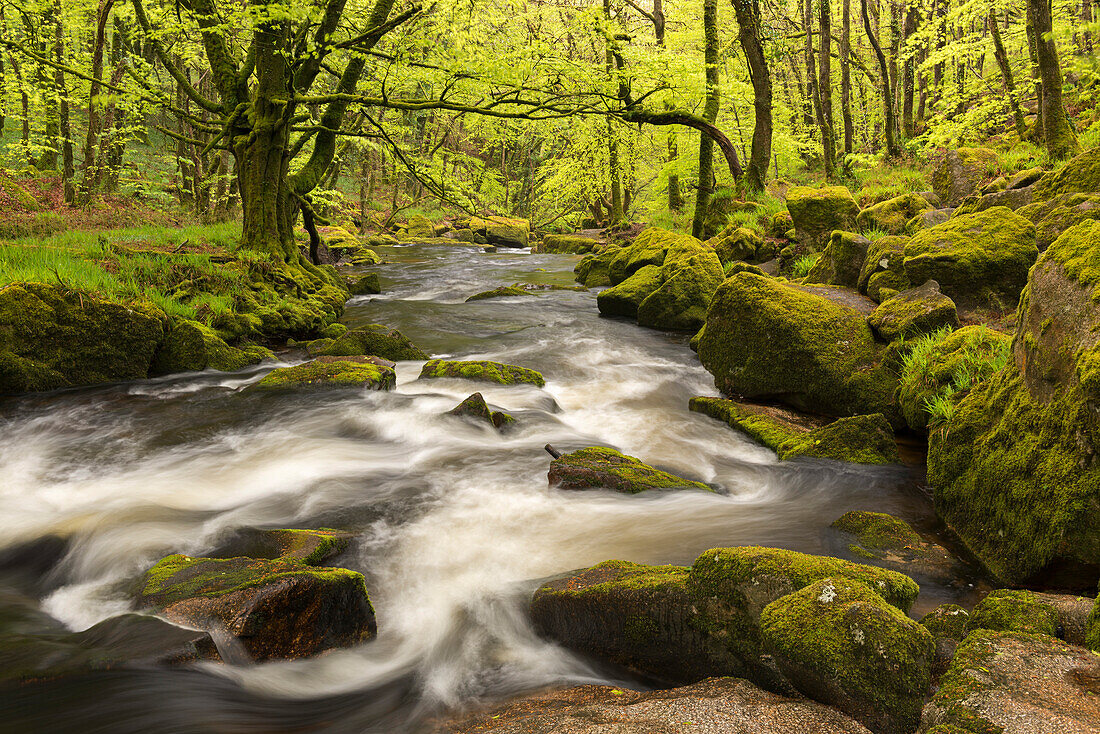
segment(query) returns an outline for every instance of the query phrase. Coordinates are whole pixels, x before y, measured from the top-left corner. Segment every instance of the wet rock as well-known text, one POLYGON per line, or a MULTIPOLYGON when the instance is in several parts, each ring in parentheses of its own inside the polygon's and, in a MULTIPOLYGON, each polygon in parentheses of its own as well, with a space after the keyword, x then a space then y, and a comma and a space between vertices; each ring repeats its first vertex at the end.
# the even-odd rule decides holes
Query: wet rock
POLYGON ((528 220, 524 219, 496 216, 485 219, 472 218, 470 222, 470 229, 476 233, 484 236, 487 244, 500 247, 517 248, 523 248, 528 246, 530 225, 528 220))
POLYGON ((495 415, 503 416, 507 414, 499 413, 494 414, 489 408, 481 393, 475 392, 465 399, 459 405, 447 412, 448 415, 472 419, 477 422, 483 422, 499 429, 495 415))
POLYGON ((943 327, 958 328, 959 321, 955 303, 940 292, 938 283, 930 279, 922 286, 905 290, 881 302, 879 306, 868 318, 868 323, 879 338, 887 342, 903 337, 908 338, 931 332, 943 327))
POLYGON ((354 645, 373 637, 376 630, 374 615, 361 574, 346 569, 310 567, 296 561, 245 558, 194 558, 176 554, 162 559, 143 576, 137 598, 139 607, 152 610, 172 621, 202 629, 223 631, 237 638, 255 660, 304 657, 333 648, 354 645))
POLYGON ((501 286, 494 289, 477 293, 467 298, 465 302, 471 302, 496 298, 506 297, 529 296, 533 294, 527 290, 517 285, 501 286))
POLYGON ((991 592, 972 610, 968 625, 968 631, 983 629, 1050 635, 1076 645, 1085 646, 1089 624, 1089 618, 1094 602, 1093 598, 1011 589, 998 589, 991 592))
POLYGON ((859 292, 867 295, 877 302, 881 301, 880 290, 884 287, 899 291, 904 290, 910 286, 904 270, 904 248, 909 239, 897 236, 887 236, 875 241, 868 246, 865 259, 862 265, 857 282, 859 292))
POLYGON ((435 227, 428 218, 417 215, 410 217, 404 228, 403 236, 410 238, 414 238, 435 237, 435 227))
POLYGON ((919 721, 924 698, 930 684, 934 644, 930 633, 865 585, 843 578, 823 578, 768 605, 761 614, 760 624, 764 645, 774 656, 782 672, 806 695, 840 709, 876 732, 906 734, 914 730, 919 721))
POLYGON ((260 559, 295 561, 310 566, 316 566, 344 552, 355 534, 330 528, 308 529, 269 529, 246 527, 234 530, 230 536, 219 543, 210 555, 217 558, 244 557, 260 559))
POLYGON ((856 224, 860 232, 877 230, 893 235, 905 234, 907 222, 927 211, 931 211, 932 207, 927 200, 917 194, 906 194, 869 206, 861 211, 857 217, 856 224))
POLYGON ((311 340, 305 343, 305 348, 307 352, 312 358, 320 355, 336 341, 335 338, 322 338, 320 339, 311 340))
POLYGON ((1100 193, 1100 146, 1085 151, 1069 161, 1060 170, 1044 175, 1036 186, 1036 201, 1047 200, 1059 195, 1077 193, 1100 193))
POLYGON ((969 635, 959 647, 950 668, 941 680, 939 689, 923 711, 920 732, 924 734, 950 734, 954 732, 1000 732, 1004 734, 1032 734, 1039 732, 1100 733, 1100 659, 1089 651, 1046 636, 980 630, 969 635))
POLYGON ((850 552, 862 561, 894 570, 916 578, 929 579, 940 585, 953 585, 965 572, 964 567, 953 555, 940 545, 924 540, 904 521, 884 513, 861 511, 852 511, 844 514, 829 526, 851 539, 847 547, 850 552))
POLYGON ((918 592, 915 583, 900 574, 831 558, 813 556, 779 549, 748 547, 708 550, 691 567, 649 566, 612 560, 550 581, 536 591, 531 604, 531 614, 536 630, 572 650, 661 681, 681 684, 716 675, 738 675, 774 690, 792 690, 761 646, 760 614, 769 604, 822 578, 838 575, 877 590, 907 610, 918 592))
POLYGON ((937 512, 1001 581, 1018 584, 1041 572, 1044 583, 1072 588, 1093 587, 1100 562, 1100 515, 1096 499, 1100 481, 1094 411, 1091 407, 1100 399, 1100 311, 1095 296, 1100 222, 1085 222, 1067 231, 1044 253, 1031 271, 1028 287, 1018 309, 1012 362, 989 378, 976 384, 957 406, 946 430, 930 434, 928 466, 937 512), (1063 576, 1055 577, 1047 567, 1052 565, 1063 576))
POLYGON ((939 283, 941 291, 961 307, 991 307, 1004 310, 1016 307, 1020 292, 1027 281, 1028 271, 1039 254, 1035 244, 1035 228, 1029 221, 1005 208, 997 207, 980 213, 954 217, 946 223, 917 233, 905 246, 904 267, 908 280, 913 283, 923 283, 932 278, 939 283))
POLYGON ((949 668, 958 646, 966 636, 969 612, 961 606, 954 604, 941 604, 922 617, 920 622, 932 635, 935 642, 935 653, 932 668, 933 683, 935 686, 949 668))
POLYGON ((311 361, 291 367, 274 369, 255 385, 253 389, 289 389, 347 387, 364 388, 372 390, 392 390, 396 384, 396 376, 393 368, 377 358, 362 355, 341 357, 319 357, 311 361))
POLYGON ((637 317, 640 326, 678 331, 696 332, 703 325, 708 307, 714 292, 724 279, 723 269, 717 255, 700 247, 687 256, 677 257, 677 253, 671 248, 659 273, 660 285, 639 304, 637 317))
POLYGON ((533 732, 552 732, 556 734, 609 734, 609 725, 616 734, 684 734, 706 732, 724 732, 746 734, 870 734, 866 728, 837 711, 800 697, 779 695, 761 690, 747 681, 733 678, 709 679, 686 687, 657 691, 639 692, 621 688, 589 685, 528 695, 483 713, 477 713, 440 724, 433 730, 434 734, 529 734, 533 732))
POLYGON ((886 464, 899 461, 892 427, 882 415, 848 417, 829 422, 800 415, 776 406, 757 405, 719 398, 695 397, 689 403, 690 409, 723 421, 775 451, 781 461, 803 456, 867 464, 886 464))
POLYGON ((1018 213, 1036 224, 1036 244, 1041 253, 1067 230, 1085 221, 1100 219, 1100 194, 1062 194, 1051 199, 1022 208, 1018 213))
POLYGON ((654 468, 635 458, 606 447, 590 447, 569 453, 552 460, 548 474, 549 485, 564 489, 574 490, 596 488, 605 488, 628 494, 632 494, 655 489, 697 489, 707 491, 714 491, 705 484, 686 479, 654 468))
POLYGON ((490 416, 493 426, 499 430, 502 430, 515 423, 516 419, 511 415, 505 412, 499 411, 493 411, 490 416))
POLYGON ((429 360, 422 369, 419 379, 444 378, 455 378, 496 383, 505 385, 530 384, 539 387, 545 387, 545 380, 539 372, 523 367, 484 360, 477 361, 429 360))
POLYGON ((717 289, 710 306, 698 351, 703 366, 714 375, 716 387, 727 395, 736 395, 751 399, 773 399, 800 410, 839 417, 881 413, 894 423, 893 395, 897 378, 881 364, 883 347, 876 342, 866 319, 875 304, 852 291, 818 286, 799 286, 744 271, 724 281, 717 289))
POLYGON ((382 293, 378 273, 368 273, 349 284, 349 290, 353 296, 357 296, 382 293))
POLYGON ((165 335, 166 315, 151 305, 136 304, 124 305, 62 288, 38 283, 21 283, 0 287, 0 394, 20 393, 146 377, 165 335))
POLYGON ((532 252, 559 254, 586 254, 603 245, 603 240, 572 234, 549 234, 544 237, 542 242, 534 248, 532 252))
POLYGON ((854 230, 859 208, 848 189, 842 186, 828 186, 816 188, 796 186, 789 189, 787 193, 787 205, 800 245, 809 252, 821 251, 828 242, 830 234, 835 230, 850 231, 854 230))
POLYGON ((414 345, 398 330, 379 324, 372 324, 350 329, 329 347, 320 353, 325 356, 345 356, 370 355, 393 361, 428 359, 429 355, 414 345))
POLYGON ((867 257, 868 249, 871 243, 867 238, 851 232, 835 231, 829 237, 828 244, 805 278, 805 282, 844 286, 853 288, 857 286, 862 266, 867 257))
POLYGON ((617 257, 622 248, 616 245, 609 245, 595 253, 591 253, 582 258, 574 268, 575 279, 587 288, 611 285, 609 269, 611 261, 617 257))
POLYGON ((223 371, 234 371, 274 356, 269 349, 254 345, 238 348, 230 346, 210 327, 195 321, 183 319, 173 319, 164 341, 157 351, 150 369, 150 374, 156 375, 208 369, 223 371))
POLYGON ((740 227, 727 234, 719 236, 713 247, 722 265, 740 261, 754 261, 757 257, 757 251, 763 244, 762 238, 754 230, 744 227, 740 227))
POLYGON ((945 206, 956 207, 968 196, 976 192, 980 183, 999 165, 997 155, 994 151, 984 148, 960 148, 956 150, 947 150, 938 163, 932 175, 933 190, 945 206))
POLYGON ((637 318, 639 305, 661 286, 661 267, 654 265, 647 265, 634 272, 631 276, 614 286, 600 292, 597 296, 597 304, 601 314, 637 318))

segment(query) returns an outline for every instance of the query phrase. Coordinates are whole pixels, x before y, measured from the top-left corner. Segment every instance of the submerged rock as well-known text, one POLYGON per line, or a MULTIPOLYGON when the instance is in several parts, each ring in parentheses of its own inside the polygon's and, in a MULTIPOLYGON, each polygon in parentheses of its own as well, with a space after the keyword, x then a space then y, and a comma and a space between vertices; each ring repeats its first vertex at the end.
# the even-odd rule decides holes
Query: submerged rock
POLYGON ((923 711, 920 731, 925 734, 942 734, 982 732, 1000 732, 1004 734, 1032 734, 1036 732, 1072 732, 1081 734, 1100 732, 1100 658, 1088 651, 1047 636, 980 630, 969 635, 960 646, 935 695, 923 711))
POLYGON ((489 382, 506 385, 527 384, 544 387, 546 382, 540 372, 523 367, 484 360, 476 361, 430 360, 422 368, 420 379, 443 378, 456 378, 489 382))
POLYGON ((773 654, 781 670, 803 693, 842 710, 874 731, 889 734, 910 734, 919 722, 925 694, 929 687, 935 646, 930 633, 865 585, 842 577, 821 579, 768 605, 761 614, 760 625, 764 647, 773 654))
POLYGON ((904 247, 904 265, 906 276, 911 283, 923 283, 930 279, 937 280, 942 292, 962 307, 991 307, 1003 310, 1014 308, 1027 281, 1028 271, 1039 255, 1035 243, 1035 227, 1027 220, 1006 208, 998 207, 979 213, 955 217, 943 224, 918 232, 904 247))
POLYGON ((242 557, 225 559, 192 557, 176 554, 162 559, 143 576, 137 602, 140 607, 153 610, 171 620, 203 629, 224 631, 237 638, 255 660, 304 657, 333 648, 354 645, 373 637, 376 630, 374 614, 361 574, 341 568, 316 568, 285 559, 267 560, 242 557))
POLYGON ((943 327, 958 328, 959 321, 955 302, 941 293, 937 281, 929 280, 920 287, 904 290, 882 301, 878 308, 868 317, 868 323, 879 338, 888 343, 902 337, 910 338, 935 331, 943 327))
POLYGON ((355 387, 376 390, 392 390, 396 384, 396 375, 391 364, 369 356, 349 356, 345 357, 319 357, 309 362, 291 367, 275 369, 256 384, 254 389, 299 389, 307 387, 325 388, 332 387, 355 387))
POLYGON ((719 398, 695 397, 689 403, 690 409, 723 421, 775 451, 781 461, 803 456, 867 464, 889 464, 899 461, 897 447, 891 425, 881 414, 843 418, 830 422, 799 415, 779 407, 757 405, 719 398))
POLYGON ((892 401, 897 379, 882 363, 883 347, 876 342, 866 319, 875 304, 851 291, 789 284, 744 271, 722 282, 711 303, 698 351, 701 363, 714 375, 716 388, 728 395, 777 400, 800 410, 841 417, 882 412, 893 423, 896 410, 892 401))
POLYGON ((367 273, 349 284, 350 293, 354 296, 377 294, 381 293, 381 287, 379 277, 377 273, 367 273))
POLYGON ((839 712, 803 698, 766 692, 746 681, 733 678, 707 680, 688 686, 666 690, 641 692, 615 687, 589 685, 528 695, 485 712, 472 714, 440 724, 433 730, 433 734, 529 734, 533 732, 561 734, 610 734, 609 725, 616 734, 643 734, 705 732, 748 734, 870 734, 866 728, 839 712))
POLYGON ((963 575, 964 569, 958 560, 942 546, 925 540, 913 530, 909 524, 888 514, 864 511, 850 511, 833 522, 830 527, 845 534, 853 541, 847 547, 849 552, 862 560, 918 578, 930 579, 941 585, 952 585, 963 575))
POLYGON ((309 529, 267 529, 247 527, 237 529, 210 554, 214 557, 223 558, 244 556, 257 559, 279 559, 298 562, 315 567, 346 550, 354 534, 329 528, 309 529))
POLYGON ((655 489, 695 489, 714 491, 703 483, 690 480, 656 469, 635 458, 606 447, 590 447, 569 453, 552 460, 548 474, 550 486, 572 490, 596 488, 605 488, 628 494, 632 494, 655 489))
POLYGON ((842 186, 827 186, 819 188, 796 186, 789 189, 786 196, 788 210, 800 244, 807 251, 814 252, 823 250, 833 230, 851 231, 855 228, 856 220, 860 210, 848 189, 842 186))
POLYGON ((379 324, 372 324, 351 329, 337 339, 332 345, 319 353, 324 356, 345 356, 370 355, 393 361, 429 359, 429 355, 414 345, 398 330, 379 324))

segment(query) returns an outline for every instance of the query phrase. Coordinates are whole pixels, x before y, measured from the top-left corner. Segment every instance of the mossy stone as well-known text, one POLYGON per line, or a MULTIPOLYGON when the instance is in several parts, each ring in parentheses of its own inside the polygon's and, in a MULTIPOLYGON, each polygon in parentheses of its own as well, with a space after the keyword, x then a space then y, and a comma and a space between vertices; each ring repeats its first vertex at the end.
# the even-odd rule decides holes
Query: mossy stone
POLYGON ((831 524, 830 528, 843 534, 844 539, 849 539, 848 550, 852 555, 867 562, 904 573, 915 578, 930 580, 940 585, 953 585, 964 571, 959 561, 940 545, 924 540, 905 521, 887 514, 867 511, 849 511, 831 524))
POLYGON ((661 286, 661 268, 656 265, 648 265, 639 269, 627 278, 616 285, 602 291, 597 296, 597 305, 601 314, 636 318, 640 304, 661 286))
POLYGON ((533 252, 556 254, 585 254, 591 252, 595 248, 603 244, 600 240, 579 235, 561 234, 547 234, 540 244, 533 248, 533 252))
POLYGON ((405 226, 405 233, 407 237, 414 238, 435 237, 435 229, 433 223, 428 218, 418 215, 414 215, 409 218, 405 226))
POLYGON ((714 245, 714 250, 722 265, 740 261, 745 262, 756 260, 758 250, 763 244, 762 238, 754 230, 744 227, 740 227, 717 241, 714 245))
POLYGON ((713 490, 705 484, 687 479, 652 467, 638 459, 606 447, 590 447, 566 454, 552 461, 548 474, 548 483, 561 489, 576 490, 604 488, 627 494, 633 494, 656 489, 695 489, 709 492, 713 490))
POLYGON ((258 559, 293 561, 309 566, 318 566, 346 550, 355 534, 331 528, 304 529, 292 528, 270 529, 251 527, 235 530, 228 539, 219 544, 211 556, 220 558, 243 557, 258 559))
POLYGON ((477 293, 467 298, 465 302, 471 302, 496 298, 507 297, 530 296, 535 294, 517 285, 510 286, 500 286, 494 289, 477 293))
POLYGON ((428 355, 414 345, 399 331, 380 324, 372 324, 350 329, 320 354, 327 356, 342 356, 371 355, 394 361, 428 359, 428 355))
POLYGON ((149 373, 155 375, 209 369, 224 371, 234 371, 274 356, 268 349, 254 345, 241 348, 231 347, 211 328, 195 321, 183 319, 173 319, 164 341, 158 349, 149 373))
POLYGON ((254 386, 257 389, 292 389, 346 387, 354 387, 375 390, 392 390, 396 384, 396 376, 392 367, 370 361, 366 358, 349 356, 343 359, 328 360, 323 357, 292 367, 274 369, 254 386))
POLYGON ((999 163, 996 152, 986 148, 973 148, 963 147, 953 150, 949 149, 943 153, 932 174, 933 190, 945 207, 956 207, 968 196, 976 192, 981 182, 997 170, 999 163))
POLYGON ((680 331, 696 332, 704 323, 708 306, 715 291, 725 278, 720 261, 715 253, 702 249, 687 257, 677 257, 670 247, 669 255, 659 273, 660 285, 645 297, 638 306, 637 315, 639 325, 648 327, 680 331))
POLYGON ((968 630, 986 629, 1000 631, 1012 631, 1033 634, 1045 634, 1054 637, 1059 635, 1059 614, 1051 605, 1044 603, 1032 592, 1026 590, 998 589, 989 593, 975 607, 971 613, 968 623, 968 630))
POLYGON ((506 385, 529 384, 539 387, 545 387, 545 379, 539 372, 523 367, 484 360, 473 361, 429 360, 422 369, 419 379, 444 378, 456 378, 496 383, 506 385))
POLYGON ((933 227, 948 221, 951 217, 954 211, 953 209, 931 209, 921 213, 908 220, 905 226, 904 233, 908 235, 916 234, 919 231, 933 227))
POLYGON ((856 224, 860 232, 879 230, 892 235, 900 235, 905 233, 907 223, 915 217, 932 209, 931 205, 922 197, 918 194, 906 194, 874 204, 862 210, 857 217, 856 224))
POLYGON ((760 625, 765 648, 774 653, 781 670, 805 694, 840 709, 875 731, 890 734, 908 734, 916 728, 930 680, 935 646, 930 633, 865 585, 843 577, 821 579, 768 605, 761 614, 760 625))
POLYGON ((948 639, 959 643, 967 636, 970 613, 960 605, 948 603, 939 605, 922 617, 919 622, 937 639, 948 639))
POLYGON ((614 286, 624 281, 644 266, 658 266, 664 263, 666 253, 670 245, 684 239, 693 240, 702 246, 701 242, 690 236, 658 228, 652 227, 641 231, 631 244, 622 247, 613 254, 608 266, 610 284, 614 286))
POLYGON ((1047 174, 1036 184, 1036 199, 1040 201, 1046 200, 1062 194, 1083 193, 1100 193, 1100 147, 1096 147, 1084 151, 1069 161, 1058 170, 1047 174))
POLYGON ((477 422, 482 422, 495 427, 493 416, 484 398, 480 392, 475 392, 465 399, 457 406, 451 410, 447 411, 447 415, 465 418, 469 418, 477 422))
POLYGON ((793 186, 786 193, 787 207, 797 234, 799 244, 808 251, 814 252, 822 250, 828 241, 830 234, 835 230, 850 231, 854 229, 859 212, 859 208, 848 189, 842 186, 828 186, 817 188, 793 186))
POLYGON ((1100 194, 1062 194, 1051 199, 1024 208, 1017 212, 1036 224, 1036 241, 1039 251, 1044 251, 1067 230, 1085 221, 1100 219, 1100 194))
POLYGON ((352 295, 358 296, 382 293, 379 277, 377 273, 367 273, 356 280, 349 285, 349 289, 352 295))
POLYGON ((831 233, 826 247, 806 276, 805 282, 844 286, 853 288, 857 286, 862 268, 866 259, 871 242, 866 238, 855 233, 837 230, 831 233))
POLYGON ((890 342, 901 337, 909 338, 932 332, 942 327, 958 328, 959 321, 955 302, 941 293, 936 282, 931 280, 919 287, 905 290, 883 301, 868 318, 868 323, 879 338, 886 342, 890 342))
POLYGON ((611 285, 610 274, 609 270, 611 261, 616 258, 622 248, 616 245, 608 245, 598 251, 584 256, 574 268, 575 280, 588 288, 611 285))

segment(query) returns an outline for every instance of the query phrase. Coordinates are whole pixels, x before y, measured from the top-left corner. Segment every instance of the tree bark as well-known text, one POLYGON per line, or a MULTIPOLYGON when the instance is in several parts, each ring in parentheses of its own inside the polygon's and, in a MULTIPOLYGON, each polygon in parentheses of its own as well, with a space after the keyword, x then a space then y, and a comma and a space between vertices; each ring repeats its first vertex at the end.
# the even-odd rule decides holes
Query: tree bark
POLYGON ((819 21, 820 35, 818 68, 819 72, 818 93, 818 121, 821 132, 824 168, 827 180, 832 181, 836 179, 837 175, 835 160, 835 135, 833 121, 831 89, 832 84, 831 73, 831 36, 832 32, 830 0, 819 0, 819 21))
MULTIPOLYGON (((704 0, 703 7, 705 76, 706 80, 706 96, 703 117, 707 122, 712 124, 716 121, 720 103, 720 95, 718 62, 719 46, 717 18, 718 13, 717 0, 704 0)), ((710 136, 700 135, 698 182, 692 229, 693 236, 701 239, 714 183, 713 160, 713 148, 714 142, 710 136)))
POLYGON ((914 5, 910 4, 906 9, 904 27, 905 42, 907 57, 903 62, 902 75, 902 108, 903 128, 906 137, 911 139, 916 136, 914 116, 915 81, 915 60, 913 50, 910 46, 910 40, 917 32, 919 20, 919 9, 914 5))
POLYGON ((749 191, 762 191, 766 182, 771 156, 773 129, 772 111, 773 99, 772 81, 761 39, 760 14, 758 0, 732 0, 739 28, 738 39, 747 63, 751 82, 754 89, 754 128, 750 155, 745 172, 745 188, 749 191))
POLYGON ((891 87, 887 60, 878 41, 872 29, 868 6, 868 0, 861 0, 861 10, 865 31, 877 59, 881 76, 881 93, 884 110, 884 134, 886 141, 886 150, 888 158, 895 158, 900 157, 900 147, 897 140, 896 131, 896 115, 893 102, 893 93, 891 87))
POLYGON ((1051 0, 1027 0, 1034 17, 1037 57, 1042 87, 1042 119, 1043 140, 1050 156, 1057 160, 1069 157, 1075 153, 1079 147, 1075 132, 1068 118, 1063 104, 1062 93, 1063 80, 1054 39, 1052 33, 1051 0))
POLYGON ((851 30, 850 13, 851 0, 842 0, 842 28, 840 40, 841 101, 841 108, 844 133, 844 150, 846 154, 851 154, 854 149, 854 127, 851 110, 850 43, 851 30))
POLYGON ((82 176, 79 192, 79 204, 85 205, 89 204, 95 193, 93 185, 96 175, 95 147, 101 131, 101 121, 98 106, 98 98, 100 94, 104 51, 106 39, 106 26, 115 0, 100 0, 97 12, 96 29, 93 50, 87 120, 88 129, 83 148, 82 176))
POLYGON ((684 200, 681 188, 679 175, 672 171, 678 160, 678 146, 676 130, 670 130, 667 137, 669 172, 667 188, 669 210, 673 212, 683 212, 684 200))
POLYGON ((1027 139, 1027 128, 1025 118, 1020 105, 1011 67, 1002 39, 1000 32, 998 19, 995 11, 991 9, 987 17, 987 23, 994 49, 994 56, 1001 73, 1017 133, 1021 141, 1027 139))

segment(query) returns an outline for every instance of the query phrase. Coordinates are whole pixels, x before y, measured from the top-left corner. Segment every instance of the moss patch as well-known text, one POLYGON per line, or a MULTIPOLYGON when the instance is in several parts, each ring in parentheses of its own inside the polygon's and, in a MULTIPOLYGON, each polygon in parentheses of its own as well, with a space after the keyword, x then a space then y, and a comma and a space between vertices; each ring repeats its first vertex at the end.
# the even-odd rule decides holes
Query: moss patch
POLYGON ((655 489, 696 489, 706 491, 714 491, 703 483, 689 480, 654 468, 635 458, 606 447, 590 447, 566 454, 551 462, 548 478, 551 486, 573 490, 595 488, 605 488, 628 494, 632 494, 655 489))
POLYGON ((999 631, 1010 631, 1058 636, 1059 628, 1059 614, 1055 608, 1041 601, 1034 593, 1024 590, 998 589, 989 593, 972 611, 968 623, 968 631, 983 629, 999 631))
POLYGON ((259 389, 298 389, 308 387, 362 387, 375 390, 392 390, 396 383, 396 376, 392 367, 365 361, 354 361, 350 359, 335 361, 313 361, 292 367, 275 369, 254 386, 259 389))
POLYGON ((936 281, 929 281, 920 287, 905 290, 882 301, 880 305, 868 318, 868 323, 879 338, 889 343, 900 337, 909 338, 932 332, 944 327, 957 328, 959 321, 955 302, 941 293, 936 281))
POLYGON ((526 384, 545 387, 545 378, 537 371, 518 366, 489 361, 468 361, 430 360, 423 367, 420 375, 420 379, 443 378, 456 378, 496 383, 505 385, 526 384))
POLYGON ((351 329, 341 336, 330 346, 318 353, 325 356, 342 356, 371 355, 394 361, 427 359, 428 355, 410 342, 400 331, 378 324, 373 324, 351 329))

